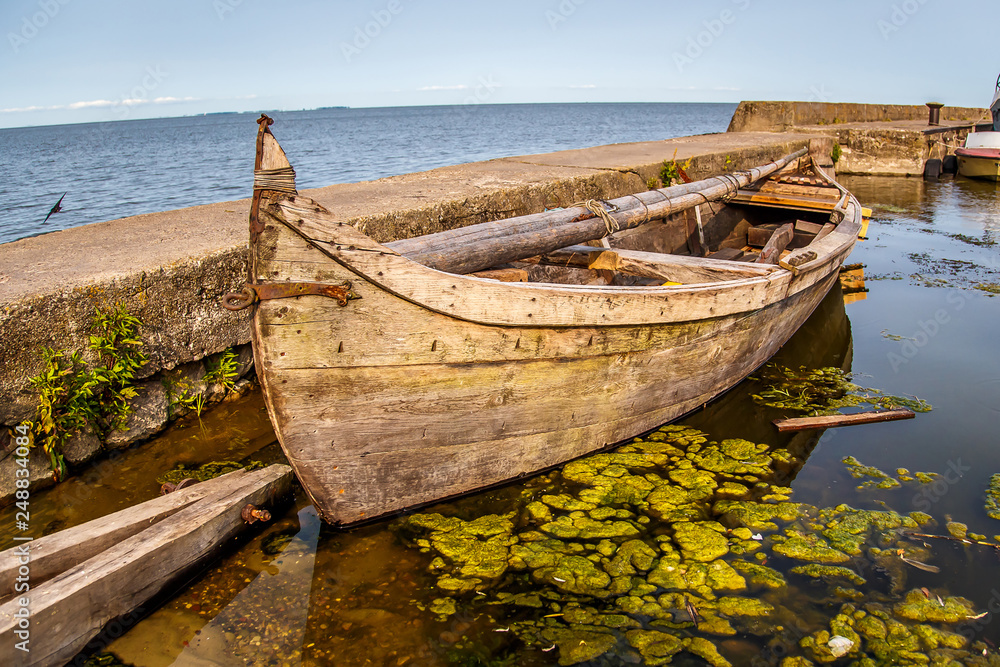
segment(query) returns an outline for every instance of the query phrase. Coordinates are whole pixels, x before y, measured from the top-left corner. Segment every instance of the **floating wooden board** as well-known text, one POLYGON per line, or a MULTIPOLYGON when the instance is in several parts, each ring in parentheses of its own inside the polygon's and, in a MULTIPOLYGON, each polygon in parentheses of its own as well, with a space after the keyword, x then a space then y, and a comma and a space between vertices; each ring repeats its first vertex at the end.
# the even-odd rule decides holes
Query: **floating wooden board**
POLYGON ((902 408, 893 410, 840 415, 835 415, 781 419, 772 421, 780 432, 798 431, 812 429, 821 429, 844 426, 883 422, 915 418, 915 413, 908 409, 902 408))

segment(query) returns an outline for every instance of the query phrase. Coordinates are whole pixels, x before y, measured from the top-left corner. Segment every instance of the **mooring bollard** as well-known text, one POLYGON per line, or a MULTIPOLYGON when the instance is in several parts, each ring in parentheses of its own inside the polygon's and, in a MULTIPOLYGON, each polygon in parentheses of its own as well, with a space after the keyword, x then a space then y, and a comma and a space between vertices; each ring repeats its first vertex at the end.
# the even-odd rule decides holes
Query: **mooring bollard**
POLYGON ((940 111, 944 104, 935 102, 926 103, 926 105, 929 109, 929 126, 940 126, 940 111))

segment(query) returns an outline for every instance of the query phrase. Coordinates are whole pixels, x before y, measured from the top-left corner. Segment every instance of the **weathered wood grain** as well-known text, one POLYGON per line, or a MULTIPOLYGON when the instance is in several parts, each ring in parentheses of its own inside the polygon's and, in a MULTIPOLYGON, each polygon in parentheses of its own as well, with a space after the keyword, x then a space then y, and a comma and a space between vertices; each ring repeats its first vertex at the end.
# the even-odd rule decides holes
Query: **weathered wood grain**
POLYGON ((780 432, 785 432, 815 429, 824 429, 845 426, 867 424, 910 419, 915 418, 915 413, 909 409, 902 408, 890 410, 836 415, 779 419, 773 422, 780 432))
MULTIPOLYGON (((560 285, 529 283, 507 283, 450 274, 430 269, 397 255, 312 241, 313 246, 333 260, 321 273, 332 282, 352 281, 356 293, 364 300, 367 293, 365 282, 425 308, 470 322, 495 325, 539 326, 571 326, 589 322, 611 325, 633 325, 716 317, 759 309, 784 298, 791 276, 782 269, 755 277, 721 283, 659 287, 623 287, 588 285, 560 285)), ((287 230, 278 229, 269 258, 257 258, 258 275, 273 275, 274 271, 289 270, 288 279, 301 280, 317 274, 312 251, 304 249, 309 245, 287 230), (309 261, 301 267, 289 268, 305 255, 309 261), (290 263, 280 267, 274 263, 279 258, 290 263)), ((285 304, 285 300, 261 303, 257 312, 278 313, 285 304)))
MULTIPOLYGON (((31 581, 35 586, 74 565, 93 556, 189 506, 207 497, 239 486, 249 473, 236 471, 215 479, 196 484, 91 521, 32 541, 30 545, 31 561, 31 581)), ((19 564, 12 548, 0 553, 0 602, 5 601, 15 594, 14 585, 19 564)))
MULTIPOLYGON (((618 354, 588 354, 585 342, 574 356, 566 343, 550 344, 545 330, 521 344, 522 358, 481 363, 466 363, 458 350, 444 357, 460 360, 450 363, 415 363, 402 366, 346 366, 338 368, 263 369, 283 379, 270 385, 276 412, 298 415, 279 432, 290 460, 330 520, 348 523, 448 495, 462 493, 565 461, 677 417, 723 391, 768 359, 805 319, 828 288, 829 282, 755 315, 726 318, 712 336, 700 322, 693 333, 684 325, 666 325, 653 341, 640 341, 629 351, 625 340, 615 342, 618 354)), ((381 340, 403 338, 409 326, 382 323, 381 340)), ((345 342, 345 354, 353 348, 345 342)))
POLYGON ((765 264, 777 265, 783 250, 787 247, 794 237, 794 224, 788 223, 775 230, 763 248, 756 263, 765 264))
POLYGON ((632 195, 607 202, 615 207, 609 214, 616 224, 610 231, 605 221, 585 208, 579 207, 470 226, 416 238, 392 242, 387 246, 425 266, 454 273, 467 273, 541 254, 608 235, 615 231, 637 226, 730 195, 735 191, 776 171, 805 154, 805 148, 769 164, 746 171, 710 178, 699 182, 632 195))
MULTIPOLYGON (((714 283, 749 278, 767 276, 775 271, 775 267, 763 267, 754 264, 687 256, 615 249, 619 260, 617 269, 624 272, 688 284, 714 283)), ((571 246, 546 255, 546 258, 556 264, 587 266, 589 252, 586 246, 571 246)))
POLYGON ((64 664, 80 651, 111 620, 133 612, 163 589, 213 553, 245 525, 240 513, 246 504, 266 505, 288 492, 292 481, 291 470, 286 466, 273 466, 244 475, 236 486, 208 496, 155 523, 150 527, 71 567, 31 591, 31 652, 24 653, 15 649, 17 599, 0 605, 0 664, 30 667, 64 664))
MULTIPOLYGON (((379 245, 303 196, 270 204, 266 230, 251 248, 261 280, 350 281, 358 298, 342 308, 330 299, 311 296, 259 303, 253 325, 254 350, 269 412, 287 457, 326 521, 348 524, 498 483, 561 463, 679 417, 729 388, 767 360, 798 329, 836 280, 860 206, 823 241, 809 244, 816 256, 797 269, 666 256, 611 244, 617 270, 675 281, 682 274, 692 283, 665 287, 507 283, 441 271, 466 272, 561 249, 602 236, 592 217, 561 225, 557 233, 537 226, 539 218, 490 223, 405 242, 379 245)), ((704 237, 711 246, 745 242, 749 212, 733 208, 714 215, 704 237)), ((678 215, 678 244, 686 246, 696 229, 678 215)), ((579 267, 589 267, 595 248, 569 249, 562 256, 581 255, 579 267)), ((704 204, 699 195, 682 194, 668 206, 704 204)), ((648 236, 632 229, 619 239, 634 245, 648 236)), ((612 214, 626 225, 642 207, 612 214)), ((594 272, 567 266, 589 278, 594 272)), ((525 270, 553 268, 531 264, 525 270)))

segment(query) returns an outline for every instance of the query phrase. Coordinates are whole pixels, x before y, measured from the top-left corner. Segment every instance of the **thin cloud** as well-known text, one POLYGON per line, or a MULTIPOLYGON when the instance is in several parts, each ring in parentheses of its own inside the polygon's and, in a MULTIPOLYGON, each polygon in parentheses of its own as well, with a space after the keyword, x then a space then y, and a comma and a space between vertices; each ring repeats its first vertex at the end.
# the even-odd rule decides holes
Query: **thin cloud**
POLYGON ((99 100, 81 101, 63 105, 21 107, 0 109, 0 113, 18 113, 38 111, 69 110, 100 108, 109 108, 119 106, 134 106, 166 104, 201 101, 201 98, 191 97, 161 97, 153 99, 134 98, 117 100, 99 100))
POLYGON ((436 91, 459 90, 465 90, 469 89, 469 86, 465 85, 441 86, 443 85, 433 85, 431 86, 427 86, 421 87, 416 90, 421 91, 436 91))

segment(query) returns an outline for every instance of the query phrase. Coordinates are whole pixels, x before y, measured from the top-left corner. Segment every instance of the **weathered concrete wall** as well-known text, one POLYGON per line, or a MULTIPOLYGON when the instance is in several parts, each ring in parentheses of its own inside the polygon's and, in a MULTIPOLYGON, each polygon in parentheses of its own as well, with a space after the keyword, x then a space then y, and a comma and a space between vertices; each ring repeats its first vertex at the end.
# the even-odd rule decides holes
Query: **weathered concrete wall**
MULTIPOLYGON (((906 120, 927 122, 929 111, 927 106, 841 103, 756 101, 742 101, 738 107, 730 123, 728 132, 783 132, 795 127, 827 124, 884 122, 906 120)), ((941 110, 941 120, 974 123, 982 117, 984 109, 945 106, 941 110)))
MULTIPOLYGON (((239 290, 245 280, 248 199, 105 222, 0 245, 0 424, 13 424, 34 416, 38 399, 28 380, 41 371, 40 347, 85 351, 94 310, 121 302, 144 323, 142 334, 150 360, 146 376, 249 342, 248 313, 234 314, 220 308, 222 294, 239 290)), ((712 135, 501 159, 360 183, 331 186, 306 193, 381 242, 565 206, 588 197, 611 198, 643 190, 648 179, 656 177, 664 159, 693 160, 688 171, 695 178, 765 163, 808 144, 808 135, 746 134, 712 135)))
MULTIPOLYGON (((941 159, 954 152, 954 148, 961 146, 970 130, 969 126, 964 126, 918 129, 894 126, 903 123, 882 123, 869 126, 863 125, 812 127, 807 130, 832 136, 840 145, 842 153, 836 167, 838 173, 857 175, 922 176, 927 159, 941 159)), ((796 128, 801 132, 805 128, 796 128)))

